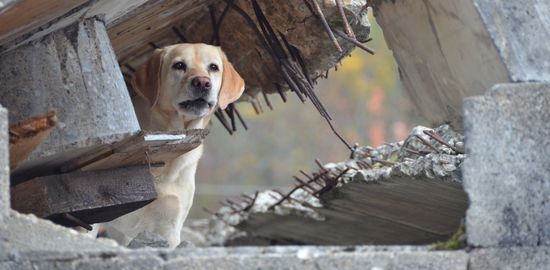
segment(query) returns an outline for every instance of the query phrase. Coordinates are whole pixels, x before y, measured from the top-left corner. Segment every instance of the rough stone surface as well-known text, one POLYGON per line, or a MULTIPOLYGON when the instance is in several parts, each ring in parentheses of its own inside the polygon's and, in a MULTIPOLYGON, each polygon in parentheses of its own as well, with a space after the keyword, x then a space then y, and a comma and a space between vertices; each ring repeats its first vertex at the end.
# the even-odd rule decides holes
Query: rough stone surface
POLYGON ((159 235, 149 231, 144 231, 140 233, 128 244, 128 248, 136 249, 141 248, 149 247, 156 248, 165 248, 169 247, 169 244, 167 240, 163 238, 159 235))
MULTIPOLYGON (((450 122, 455 130, 462 130, 462 100, 466 97, 480 95, 496 83, 509 81, 506 68, 502 62, 480 17, 471 0, 462 1, 446 0, 402 1, 375 0, 374 14, 378 23, 382 29, 386 40, 396 59, 405 88, 421 114, 434 125, 450 122)), ((510 38, 514 39, 518 36, 512 29, 504 28, 510 38)), ((519 45, 524 39, 517 39, 519 45)), ((540 46, 544 46, 542 41, 540 46)))
POLYGON ((137 131, 139 127, 127 90, 103 23, 92 18, 58 31, 43 38, 2 55, 0 59, 0 82, 2 86, 0 98, 0 103, 9 109, 9 122, 16 122, 32 116, 52 110, 56 110, 59 121, 58 126, 44 143, 31 155, 31 159, 48 156, 61 152, 74 150, 87 146, 87 142, 92 138, 137 131))
POLYGON ((515 82, 538 81, 550 81, 550 48, 546 43, 550 38, 550 2, 546 0, 525 0, 521 1, 493 0, 473 0, 489 34, 498 51, 499 55, 507 70, 511 81, 515 82))
POLYGON ((511 248, 499 248, 477 249, 473 250, 469 255, 469 269, 472 270, 499 269, 513 269, 518 270, 527 269, 531 270, 540 269, 548 269, 550 265, 550 247, 539 247, 535 248, 531 247, 513 247, 511 248))
POLYGON ((68 252, 61 254, 49 252, 24 252, 12 257, 11 261, 0 261, 0 269, 27 269, 33 267, 41 269, 207 269, 375 269, 467 269, 467 255, 464 251, 442 252, 428 251, 424 248, 406 246, 402 247, 315 247, 307 246, 301 247, 291 246, 289 247, 252 248, 216 248, 178 249, 172 252, 160 250, 153 251, 107 252, 92 252, 88 253, 68 252))
POLYGON ((26 215, 20 214, 14 211, 10 211, 9 215, 4 217, 0 224, 0 260, 6 256, 12 256, 10 252, 14 253, 29 251, 50 251, 65 252, 77 250, 82 252, 101 251, 112 251, 123 250, 113 240, 105 239, 94 239, 86 235, 67 228, 56 225, 47 220, 40 219, 33 215, 26 215))
POLYGON ((462 129, 462 101, 465 97, 480 95, 496 83, 535 81, 546 82, 550 81, 550 49, 545 43, 550 37, 550 2, 543 0, 509 1, 479 0, 456 1, 452 0, 402 1, 376 0, 375 16, 383 31, 389 47, 393 52, 399 66, 401 77, 407 91, 421 113, 434 124, 449 122, 457 129, 462 129))
POLYGON ((7 110, 0 105, 0 222, 2 221, 3 215, 7 213, 9 208, 9 146, 8 127, 7 110))
POLYGON ((550 192, 550 113, 550 84, 523 83, 495 85, 485 96, 467 99, 464 104, 465 120, 466 150, 469 156, 463 167, 465 189, 470 199, 470 207, 467 212, 466 229, 469 243, 476 246, 527 246, 550 245, 550 208, 549 204, 550 192))

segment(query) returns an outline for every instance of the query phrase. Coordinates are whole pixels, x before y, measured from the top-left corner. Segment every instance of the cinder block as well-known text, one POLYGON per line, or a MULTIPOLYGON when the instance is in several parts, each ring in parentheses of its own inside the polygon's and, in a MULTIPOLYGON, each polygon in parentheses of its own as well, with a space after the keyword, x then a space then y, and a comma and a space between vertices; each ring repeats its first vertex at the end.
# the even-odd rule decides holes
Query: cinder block
POLYGON ((470 205, 466 217, 466 230, 469 243, 476 246, 529 246, 550 245, 550 108, 550 84, 520 83, 496 85, 484 96, 467 99, 464 103, 466 150, 469 156, 463 165, 464 187, 470 199, 470 205))
POLYGON ((14 123, 35 115, 39 115, 51 110, 56 110, 59 121, 58 126, 42 144, 33 153, 29 159, 36 159, 64 152, 74 151, 97 143, 98 139, 112 135, 139 131, 139 125, 124 81, 103 22, 94 18, 90 18, 57 31, 31 43, 6 52, 0 56, 0 103, 9 109, 9 121, 14 123))
POLYGON ((7 110, 0 105, 0 222, 5 214, 7 214, 9 207, 9 146, 8 127, 7 110))

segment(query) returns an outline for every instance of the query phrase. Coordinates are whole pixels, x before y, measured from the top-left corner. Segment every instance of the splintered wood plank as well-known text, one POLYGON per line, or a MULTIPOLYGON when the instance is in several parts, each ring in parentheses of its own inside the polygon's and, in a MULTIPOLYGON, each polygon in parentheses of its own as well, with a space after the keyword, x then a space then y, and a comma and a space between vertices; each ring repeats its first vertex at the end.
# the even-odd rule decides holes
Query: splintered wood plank
POLYGON ((113 168, 122 166, 141 165, 147 164, 152 165, 162 165, 171 160, 185 153, 190 151, 200 145, 208 132, 205 130, 190 130, 183 132, 164 133, 156 132, 142 132, 138 135, 116 144, 111 147, 109 154, 97 159, 91 159, 84 157, 71 163, 67 166, 77 167, 84 171, 113 168))
POLYGON ((61 224, 71 226, 75 225, 61 218, 60 214, 69 213, 88 224, 108 221, 142 207, 156 198, 156 194, 153 183, 153 179, 148 166, 138 166, 123 168, 85 172, 75 172, 34 178, 11 188, 11 204, 12 208, 22 213, 31 213, 43 218, 49 218, 61 224))
POLYGON ((77 152, 63 153, 37 161, 32 161, 27 164, 23 163, 11 176, 11 181, 12 185, 20 183, 39 176, 70 172, 78 170, 85 171, 98 170, 140 165, 161 165, 199 146, 208 133, 208 130, 199 129, 164 133, 159 132, 141 131, 136 134, 127 134, 121 137, 117 142, 108 144, 100 144, 88 147, 77 152))
POLYGON ((16 168, 17 164, 26 159, 39 144, 44 141, 55 127, 57 123, 56 113, 52 111, 45 114, 31 118, 13 125, 9 129, 10 169, 12 170, 16 168))
POLYGON ((0 40, 5 41, 28 32, 48 22, 65 14, 71 10, 89 1, 86 0, 72 0, 54 1, 32 0, 20 0, 0 13, 0 40))
POLYGON ((448 239, 459 227, 468 205, 468 199, 460 184, 439 179, 430 179, 426 177, 414 177, 400 176, 373 182, 355 181, 333 189, 321 195, 322 207, 313 209, 326 218, 323 222, 291 214, 282 216, 272 213, 263 213, 251 214, 248 219, 237 226, 252 235, 263 237, 277 241, 282 240, 296 243, 325 245, 330 244, 344 245, 375 244, 387 245, 396 244, 427 244, 448 239))

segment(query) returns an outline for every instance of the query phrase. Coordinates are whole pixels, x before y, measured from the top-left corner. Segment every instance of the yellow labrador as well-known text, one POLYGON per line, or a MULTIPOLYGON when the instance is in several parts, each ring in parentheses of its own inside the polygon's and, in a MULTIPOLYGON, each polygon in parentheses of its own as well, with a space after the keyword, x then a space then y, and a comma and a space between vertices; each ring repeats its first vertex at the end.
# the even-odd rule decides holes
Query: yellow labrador
MULTIPOLYGON (((133 88, 139 94, 133 101, 142 130, 175 131, 194 128, 205 128, 213 112, 218 106, 223 109, 230 103, 238 99, 244 90, 244 82, 220 48, 204 44, 178 44, 155 50, 149 61, 136 71, 132 81, 133 88)), ((138 234, 143 231, 153 232, 167 239, 172 249, 180 243, 180 233, 193 201, 195 186, 195 174, 198 161, 202 154, 202 145, 195 149, 169 162, 160 168, 152 168, 158 198, 147 206, 105 224, 107 234, 121 244, 126 245, 138 234)))

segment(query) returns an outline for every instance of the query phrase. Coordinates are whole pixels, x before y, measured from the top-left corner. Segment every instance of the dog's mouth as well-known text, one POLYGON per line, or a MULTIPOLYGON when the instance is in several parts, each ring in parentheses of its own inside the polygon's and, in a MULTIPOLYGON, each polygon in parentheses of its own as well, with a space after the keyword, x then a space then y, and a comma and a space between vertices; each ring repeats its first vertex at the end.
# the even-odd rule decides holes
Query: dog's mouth
POLYGON ((190 100, 184 101, 179 103, 180 108, 188 110, 189 109, 202 109, 207 108, 211 109, 214 105, 213 103, 209 102, 202 98, 198 98, 200 99, 190 100))

